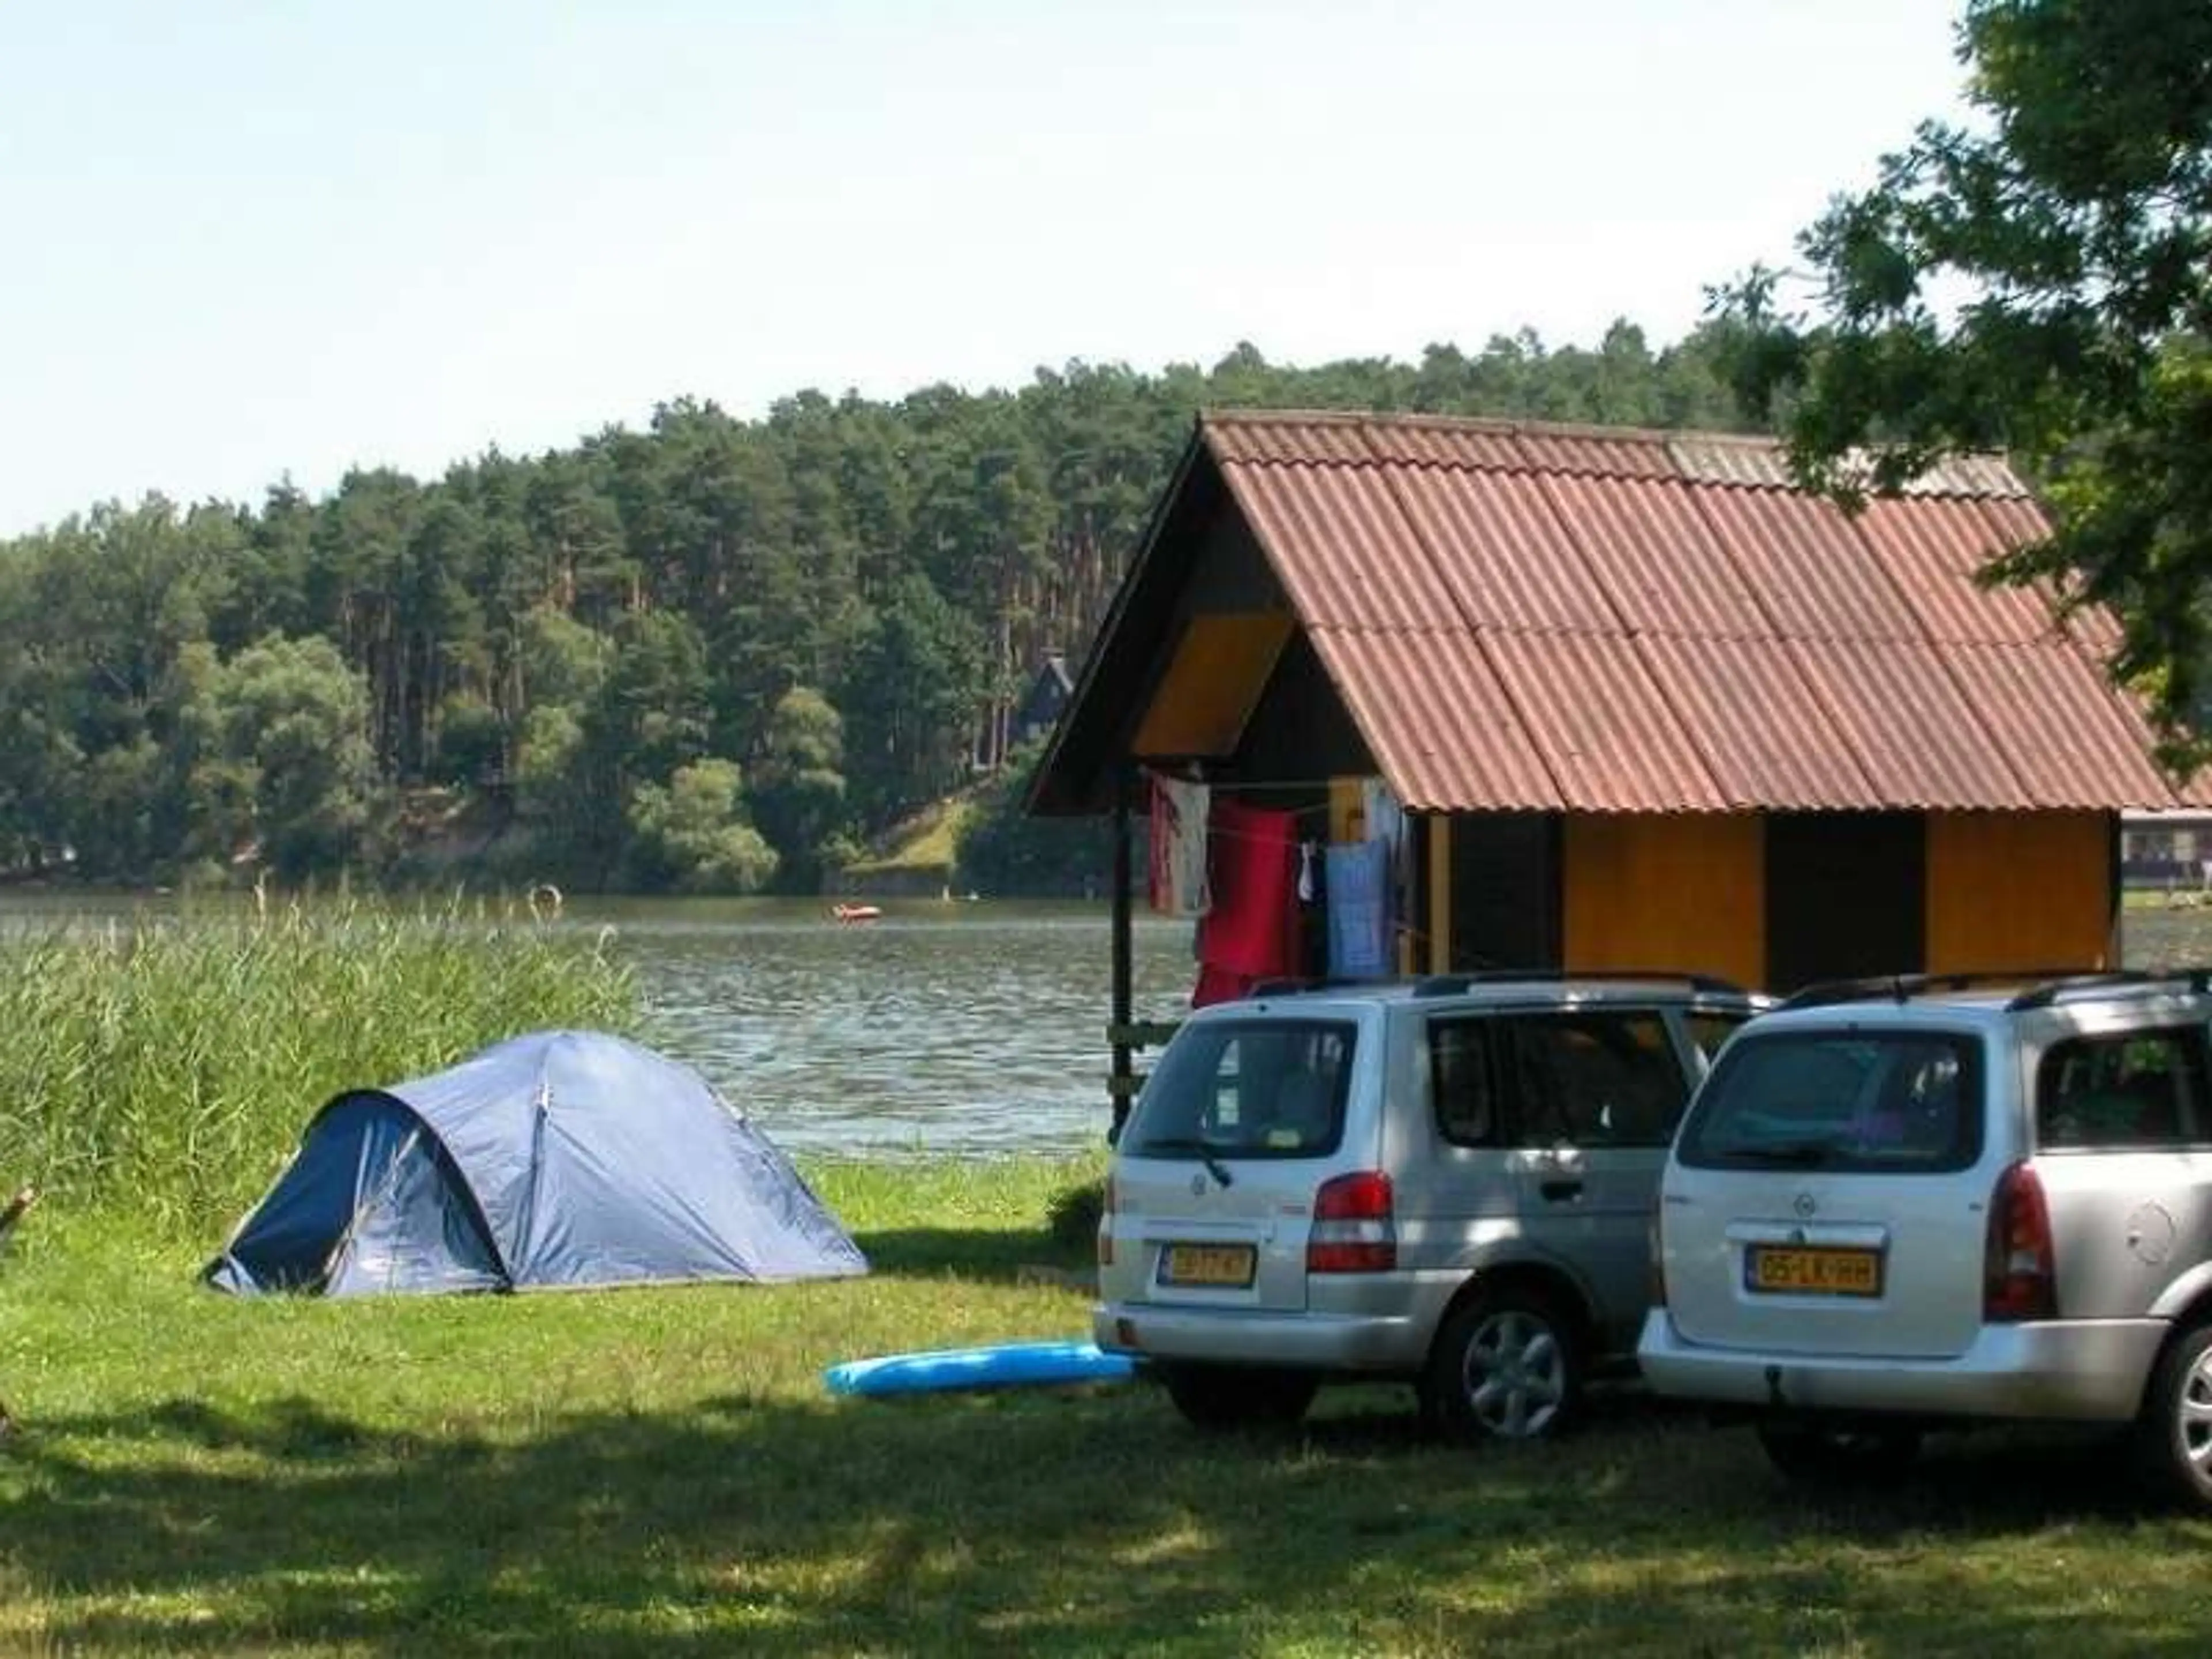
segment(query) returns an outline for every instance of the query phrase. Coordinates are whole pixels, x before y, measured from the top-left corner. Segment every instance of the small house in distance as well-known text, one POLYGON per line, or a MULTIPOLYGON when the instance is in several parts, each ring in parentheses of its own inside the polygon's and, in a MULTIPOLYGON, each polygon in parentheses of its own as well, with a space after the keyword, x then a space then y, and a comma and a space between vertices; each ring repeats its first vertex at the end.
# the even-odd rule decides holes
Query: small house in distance
MULTIPOLYGON (((1990 556, 2045 532, 2041 509, 2000 460, 1955 460, 1854 518, 1794 487, 1773 442, 1738 437, 1413 416, 1285 413, 1200 416, 1059 724, 1030 801, 1041 814, 1132 813, 1149 770, 1295 812, 1332 841, 1347 838, 1371 782, 1387 789, 1407 824, 1398 966, 1409 971, 1668 966, 1778 990, 1839 975, 2107 964, 2115 956, 2121 811, 2212 804, 2160 771, 2144 719, 2103 674, 2113 624, 2093 612, 2061 623, 2052 594, 1976 582, 1990 556)), ((1132 882, 1126 850, 1119 858, 1115 1033, 1128 1036, 1127 931, 1132 882)))
POLYGON ((1051 732, 1073 690, 1073 684, 1062 653, 1052 653, 1044 655, 1023 696, 1013 710, 1011 723, 1011 746, 1021 748, 1051 732))

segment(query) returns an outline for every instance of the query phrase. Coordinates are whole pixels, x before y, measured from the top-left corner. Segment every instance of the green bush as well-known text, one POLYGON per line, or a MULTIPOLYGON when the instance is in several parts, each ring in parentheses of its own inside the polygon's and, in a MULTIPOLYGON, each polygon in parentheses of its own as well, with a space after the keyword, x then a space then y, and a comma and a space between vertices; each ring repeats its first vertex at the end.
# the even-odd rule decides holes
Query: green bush
POLYGON ((282 907, 265 915, 222 909, 99 926, 74 926, 0 940, 0 1185, 34 1179, 59 1203, 128 1209, 168 1230, 219 1231, 258 1195, 289 1156, 311 1113, 341 1090, 422 1076, 504 1036, 556 1025, 635 1031, 641 1008, 629 969, 608 955, 604 939, 533 922, 526 910, 452 906, 411 915, 352 902, 319 908, 282 907))

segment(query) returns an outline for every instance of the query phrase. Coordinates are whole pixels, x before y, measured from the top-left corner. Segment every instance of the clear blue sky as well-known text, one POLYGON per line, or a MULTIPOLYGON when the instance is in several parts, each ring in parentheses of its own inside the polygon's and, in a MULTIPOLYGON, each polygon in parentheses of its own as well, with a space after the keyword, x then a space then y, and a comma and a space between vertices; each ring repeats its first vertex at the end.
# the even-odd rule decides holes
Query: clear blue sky
POLYGON ((434 474, 488 446, 533 453, 690 393, 748 416, 801 387, 895 398, 924 384, 1012 385, 1066 361, 1209 363, 1245 338, 1278 362, 1418 353, 1531 325, 1551 343, 1589 343, 1617 315, 1668 342, 1697 321, 1705 284, 1790 254, 1792 234, 1926 116, 1957 111, 1948 0, 26 0, 0 9, 0 536, 143 491, 254 501, 283 474, 319 494, 356 463, 434 474))

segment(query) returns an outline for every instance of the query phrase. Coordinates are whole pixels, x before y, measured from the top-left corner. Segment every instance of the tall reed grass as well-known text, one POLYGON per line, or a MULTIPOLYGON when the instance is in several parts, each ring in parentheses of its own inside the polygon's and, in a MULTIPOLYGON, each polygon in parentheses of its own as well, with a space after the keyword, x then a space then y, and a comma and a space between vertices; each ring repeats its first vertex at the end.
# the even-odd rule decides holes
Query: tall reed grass
POLYGON ((258 1195, 290 1153, 311 1112, 341 1090, 419 1077, 504 1036, 556 1025, 635 1031, 641 1015, 631 971, 609 952, 606 939, 538 922, 525 908, 459 903, 410 912, 353 901, 244 911, 209 908, 125 922, 66 925, 0 941, 0 1186, 33 1179, 60 1203, 127 1208, 165 1231, 220 1230, 258 1195))

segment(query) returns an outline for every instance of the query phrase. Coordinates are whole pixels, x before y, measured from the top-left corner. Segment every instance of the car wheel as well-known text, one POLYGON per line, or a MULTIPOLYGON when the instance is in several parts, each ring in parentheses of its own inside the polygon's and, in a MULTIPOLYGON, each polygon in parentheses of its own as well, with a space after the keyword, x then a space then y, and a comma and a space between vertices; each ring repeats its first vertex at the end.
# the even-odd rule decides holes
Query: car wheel
POLYGON ((1508 1288, 1480 1294, 1455 1311, 1443 1324, 1434 1346, 1421 1392, 1424 1413, 1449 1437, 1471 1443, 1489 1440, 1527 1441, 1551 1437, 1571 1423, 1581 1394, 1581 1358, 1575 1328, 1552 1299, 1534 1290, 1508 1288))
POLYGON ((2154 1372, 2136 1431, 2137 1459, 2150 1485, 2163 1495, 2200 1507, 2212 1507, 2212 1322, 2184 1330, 2170 1342, 2154 1372))
POLYGON ((1793 1423, 1760 1425, 1756 1432, 1771 1464, 1790 1480, 1826 1485, 1876 1485, 1905 1474, 1919 1457, 1922 1436, 1911 1429, 1845 1427, 1793 1423))
POLYGON ((1179 1364, 1161 1368, 1162 1381, 1178 1411, 1194 1426, 1214 1431, 1253 1428, 1286 1427, 1297 1422, 1305 1413, 1317 1389, 1317 1380, 1306 1373, 1255 1367, 1179 1364))

